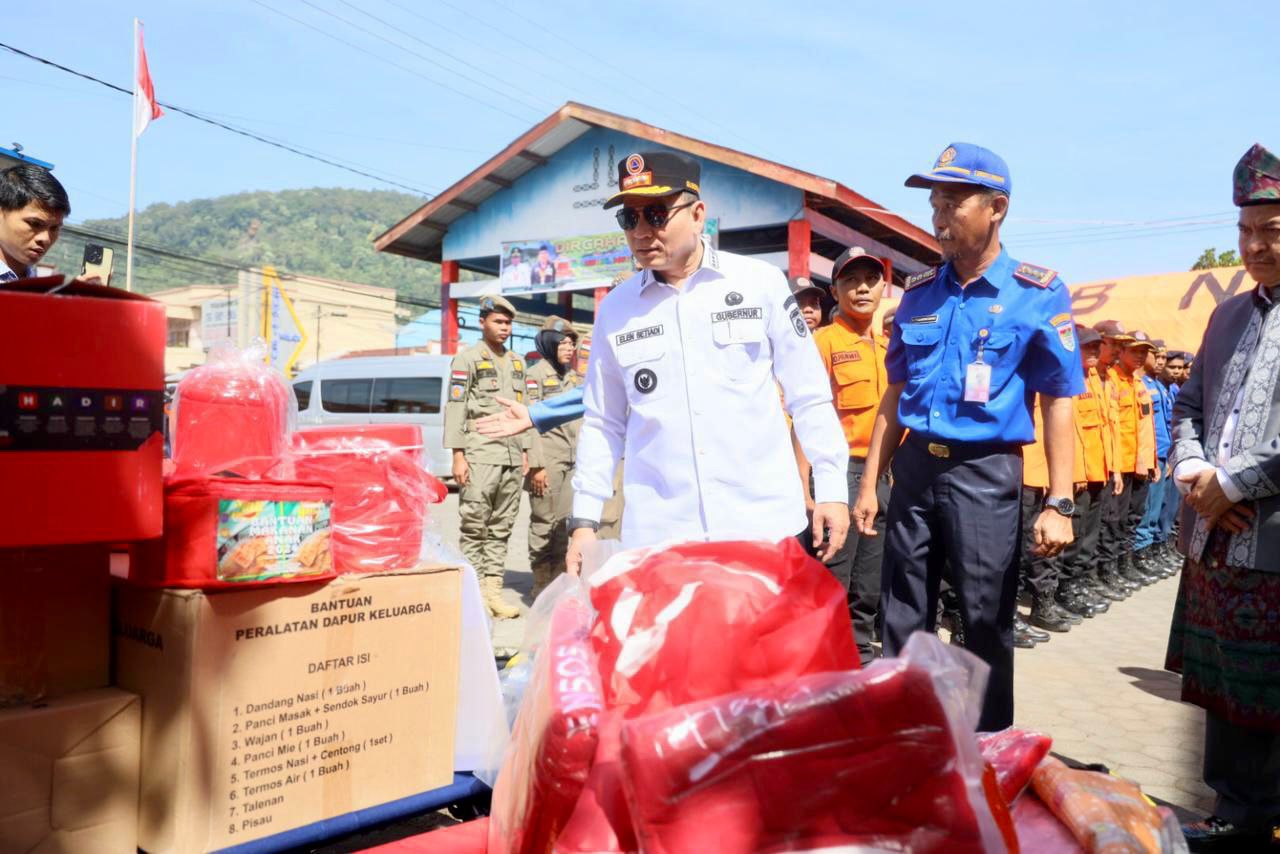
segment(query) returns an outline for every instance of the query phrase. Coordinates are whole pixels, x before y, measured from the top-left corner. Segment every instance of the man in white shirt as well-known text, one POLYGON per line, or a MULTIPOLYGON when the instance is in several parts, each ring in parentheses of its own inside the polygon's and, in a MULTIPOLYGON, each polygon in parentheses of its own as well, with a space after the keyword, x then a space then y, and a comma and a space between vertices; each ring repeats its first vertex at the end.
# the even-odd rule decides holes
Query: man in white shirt
POLYGON ((816 507, 810 529, 824 559, 841 547, 848 529, 847 450, 821 360, 782 271, 764 262, 717 251, 701 239, 707 210, 700 196, 698 162, 673 152, 641 152, 619 162, 619 190, 604 207, 622 206, 616 215, 640 270, 613 290, 599 306, 584 393, 585 417, 579 438, 568 571, 579 571, 584 544, 594 540, 603 504, 612 496, 615 464, 625 454, 623 544, 631 548, 671 539, 787 538, 807 529, 806 512, 782 400, 814 473, 816 507))
POLYGON ((69 199, 60 182, 45 168, 34 164, 23 163, 0 172, 0 279, 0 283, 36 276, 36 265, 58 240, 63 222, 70 212, 69 199))

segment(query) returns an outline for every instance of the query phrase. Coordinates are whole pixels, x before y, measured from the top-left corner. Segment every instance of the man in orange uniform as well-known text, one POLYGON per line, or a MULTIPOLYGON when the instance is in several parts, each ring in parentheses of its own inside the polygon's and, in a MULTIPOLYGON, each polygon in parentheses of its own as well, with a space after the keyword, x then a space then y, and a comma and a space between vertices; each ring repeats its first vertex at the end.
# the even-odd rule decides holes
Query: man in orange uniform
POLYGON ((1114 447, 1103 391, 1103 384, 1097 370, 1102 344, 1102 337, 1093 329, 1079 328, 1078 335, 1087 391, 1073 399, 1076 442, 1076 505, 1073 521, 1074 540, 1064 553, 1056 596, 1058 604, 1069 612, 1085 617, 1092 617, 1107 610, 1110 603, 1093 576, 1105 495, 1111 491, 1112 480, 1110 465, 1114 447))
POLYGON ((1144 332, 1136 330, 1125 343, 1106 379, 1106 391, 1113 410, 1116 441, 1116 468, 1122 475, 1123 491, 1114 497, 1104 531, 1102 560, 1104 564, 1102 571, 1134 590, 1157 579, 1137 571, 1132 562, 1133 535, 1144 511, 1149 479, 1160 476, 1156 467, 1154 423, 1150 395, 1140 376, 1151 342, 1144 332))
POLYGON ((1097 366, 1096 390, 1106 427, 1106 447, 1108 472, 1112 480, 1110 488, 1104 490, 1101 501, 1099 540, 1096 553, 1096 562, 1092 572, 1099 594, 1112 601, 1123 601, 1136 589, 1133 585, 1112 572, 1115 565, 1110 538, 1113 516, 1117 510, 1124 486, 1122 473, 1119 467, 1118 411, 1108 383, 1122 350, 1134 339, 1119 321, 1107 320, 1095 324, 1094 329, 1102 338, 1097 366))
MULTIPOLYGON (((848 482, 851 496, 858 493, 878 406, 887 386, 885 363, 887 340, 872 323, 885 286, 887 270, 882 260, 855 246, 840 255, 832 269, 832 294, 840 311, 833 323, 817 330, 814 337, 830 378, 833 398, 849 447, 848 482)), ((860 536, 852 527, 844 546, 828 565, 848 590, 856 640, 863 666, 875 656, 872 640, 876 632, 881 586, 881 570, 884 536, 884 519, 889 489, 886 477, 875 487, 880 506, 874 523, 877 537, 860 536)))
MULTIPOLYGON (((1023 447, 1022 527, 1022 546, 1020 562, 1020 582, 1032 599, 1030 616, 1025 622, 1015 613, 1014 626, 1014 646, 1028 649, 1038 642, 1047 642, 1050 636, 1045 632, 1067 632, 1072 625, 1082 622, 1081 617, 1066 612, 1056 602, 1062 564, 1062 554, 1050 557, 1036 554, 1033 528, 1038 509, 1043 506, 1049 491, 1049 469, 1044 443, 1044 427, 1038 401, 1033 407, 1035 434, 1034 443, 1023 447)), ((1076 495, 1083 475, 1083 464, 1077 440, 1075 469, 1073 479, 1076 495)))

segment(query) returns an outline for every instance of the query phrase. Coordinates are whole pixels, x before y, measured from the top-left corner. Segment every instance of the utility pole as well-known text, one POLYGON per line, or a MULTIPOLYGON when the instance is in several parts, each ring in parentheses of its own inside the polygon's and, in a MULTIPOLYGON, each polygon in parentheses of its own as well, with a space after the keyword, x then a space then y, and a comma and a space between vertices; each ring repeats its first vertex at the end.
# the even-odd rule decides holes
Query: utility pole
POLYGON ((317 304, 316 309, 316 342, 315 361, 318 363, 320 359, 321 320, 323 316, 327 316, 335 318, 345 318, 349 315, 345 312, 335 311, 324 314, 321 305, 317 304))

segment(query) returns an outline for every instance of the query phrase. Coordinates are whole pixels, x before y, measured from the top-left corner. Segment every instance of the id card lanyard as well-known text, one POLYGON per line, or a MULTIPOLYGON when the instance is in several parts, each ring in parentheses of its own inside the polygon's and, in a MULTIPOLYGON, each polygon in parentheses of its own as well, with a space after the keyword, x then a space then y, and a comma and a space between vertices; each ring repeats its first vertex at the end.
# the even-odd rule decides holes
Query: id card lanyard
POLYGON ((974 403, 988 403, 990 398, 991 366, 984 362, 984 352, 985 342, 989 333, 987 329, 981 329, 979 333, 978 351, 975 360, 967 366, 964 391, 964 401, 974 403))

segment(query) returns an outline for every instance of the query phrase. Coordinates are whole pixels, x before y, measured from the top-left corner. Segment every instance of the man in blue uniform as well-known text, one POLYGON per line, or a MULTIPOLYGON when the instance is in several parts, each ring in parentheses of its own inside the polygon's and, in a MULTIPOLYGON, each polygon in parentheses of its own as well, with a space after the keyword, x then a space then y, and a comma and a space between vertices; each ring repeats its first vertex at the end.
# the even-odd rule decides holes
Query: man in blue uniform
POLYGON ((1085 391, 1068 291, 1054 271, 1013 260, 1000 244, 999 231, 1008 209, 1012 178, 1003 160, 988 149, 957 142, 943 151, 930 171, 909 177, 905 185, 930 189, 933 225, 946 262, 940 267, 909 277, 897 311, 887 357, 888 388, 879 410, 853 519, 861 534, 871 537, 877 504, 873 486, 892 459, 894 480, 887 516, 881 605, 885 655, 898 655, 912 631, 933 629, 940 580, 945 566, 951 565, 967 648, 992 666, 979 729, 996 731, 1013 723, 1013 627, 1016 601, 1022 467, 1021 446, 1034 441, 1032 402, 1040 393, 1049 471, 1049 493, 1031 531, 1038 552, 1050 557, 1072 541, 1074 435, 1072 397, 1085 391))
POLYGON ((1162 340, 1152 339, 1153 348, 1148 353, 1141 379, 1151 395, 1157 463, 1161 476, 1160 480, 1150 482, 1143 514, 1134 537, 1134 565, 1140 573, 1167 578, 1177 573, 1163 552, 1164 540, 1160 530, 1160 522, 1166 501, 1172 500, 1171 493, 1176 496, 1176 488, 1171 486, 1168 476, 1167 460, 1171 447, 1172 415, 1172 395, 1160 380, 1167 357, 1167 348, 1162 340))

